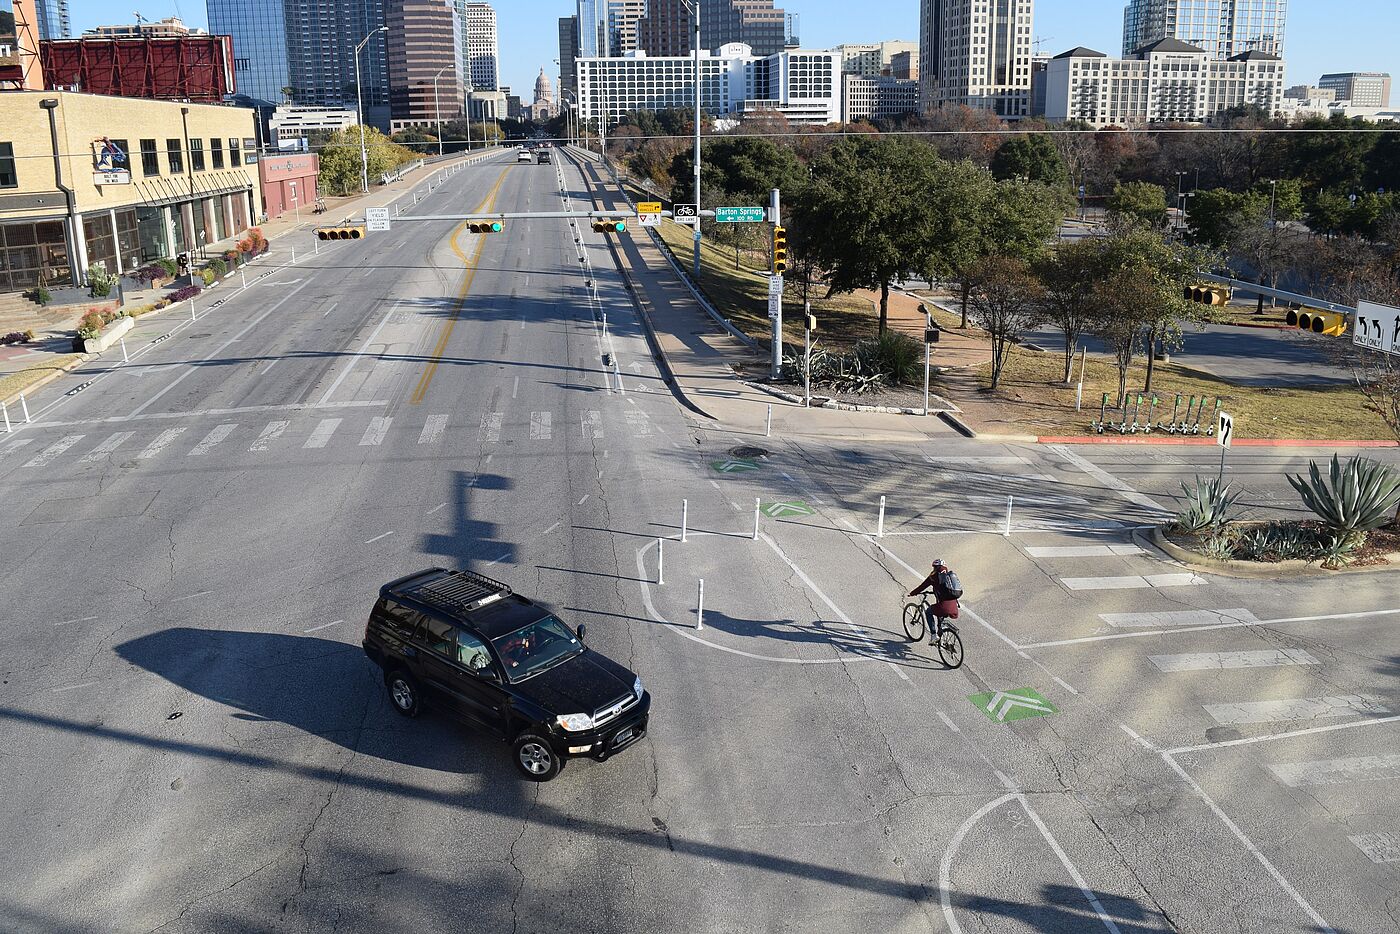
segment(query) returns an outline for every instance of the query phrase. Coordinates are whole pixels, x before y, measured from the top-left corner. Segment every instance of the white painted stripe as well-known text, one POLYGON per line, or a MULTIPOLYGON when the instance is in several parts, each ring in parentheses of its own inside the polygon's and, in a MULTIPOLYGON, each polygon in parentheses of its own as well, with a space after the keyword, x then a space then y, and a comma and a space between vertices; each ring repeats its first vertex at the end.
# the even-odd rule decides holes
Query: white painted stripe
POLYGON ((1141 554, 1142 550, 1139 546, 1122 544, 1102 545, 1031 547, 1026 548, 1027 555, 1034 558, 1064 558, 1126 556, 1141 554))
MULTIPOLYGON (((324 405, 353 369, 355 365, 373 343, 382 328, 391 320, 398 308, 399 303, 395 302, 388 312, 365 340, 359 350, 355 351, 344 368, 319 400, 318 405, 324 405)), ((374 270, 366 270, 367 274, 374 270)))
POLYGON ((1116 628, 1130 629, 1139 628, 1169 629, 1184 626, 1204 626, 1223 623, 1230 624, 1253 624, 1259 622, 1252 612, 1243 608, 1234 609, 1173 611, 1099 614, 1099 618, 1107 624, 1116 628))
POLYGON ((419 444, 435 444, 442 438, 448 422, 449 414, 437 414, 429 416, 426 420, 418 441, 419 444))
POLYGON ((322 419, 303 445, 303 449, 317 449, 326 447, 342 420, 338 418, 322 419))
POLYGON ((87 419, 47 420, 43 423, 47 427, 69 427, 83 425, 127 423, 133 421, 184 419, 236 415, 250 413, 293 412, 325 408, 358 408, 385 407, 390 403, 385 400, 353 400, 322 405, 307 403, 273 404, 235 407, 214 408, 169 412, 146 413, 141 415, 112 416, 87 419))
POLYGON ((1024 494, 1014 491, 1009 494, 970 494, 946 493, 951 498, 979 503, 1005 504, 1009 495, 1013 497, 1015 506, 1057 506, 1082 505, 1090 502, 1087 498, 1071 495, 1043 494, 1028 493, 1024 494))
POLYGON ((4 458, 8 455, 32 443, 36 439, 32 438, 24 438, 11 442, 0 449, 0 459, 4 458))
POLYGON ((1048 448, 1063 459, 1098 481, 1105 487, 1118 493, 1123 499, 1143 507, 1153 513, 1165 512, 1164 508, 1149 497, 1136 491, 1129 485, 1063 445, 1053 445, 1048 448))
POLYGON ((960 729, 955 722, 942 711, 935 711, 940 720, 954 733, 961 733, 960 729))
POLYGON ((485 443, 499 443, 503 420, 503 412, 492 412, 483 414, 481 424, 481 429, 483 433, 483 439, 485 443))
POLYGON ((138 459, 150 459, 156 456, 180 435, 187 431, 187 425, 163 431, 138 454, 138 459))
POLYGON ((111 436, 79 460, 79 464, 90 464, 100 462, 134 434, 134 432, 117 432, 111 436))
POLYGON ((189 452, 189 456, 204 455, 213 447, 225 440, 236 428, 236 424, 229 423, 220 425, 215 428, 189 452))
POLYGON ((1057 676, 1052 676, 1052 679, 1062 687, 1074 695, 1079 695, 1080 692, 1064 680, 1057 676))
POLYGON ((1400 779, 1400 754, 1388 754, 1274 764, 1267 766, 1280 782, 1290 787, 1301 787, 1321 785, 1332 785, 1400 779))
POLYGON ((1271 667, 1321 664, 1318 660, 1305 651, 1293 649, 1189 653, 1170 655, 1151 655, 1147 658, 1163 672, 1234 669, 1261 667, 1271 667))
POLYGON ((634 436, 646 436, 650 434, 650 421, 646 414, 642 412, 634 410, 629 410, 625 412, 625 416, 629 429, 634 436))
POLYGON ((603 432, 600 412, 596 410, 587 410, 582 417, 582 434, 584 438, 598 439, 603 437, 603 432))
POLYGON ((383 417, 377 416, 371 418, 369 425, 359 443, 360 446, 376 446, 382 443, 392 422, 392 417, 383 417))
POLYGON ((22 466, 26 468, 36 468, 44 466, 73 446, 85 436, 81 434, 66 436, 55 442, 39 454, 32 458, 22 466))
POLYGON ((1387 714, 1391 711, 1379 703, 1378 699, 1359 695, 1338 695, 1331 696, 1203 705, 1206 712, 1220 724, 1225 725, 1330 719, 1371 714, 1387 714))
POLYGON ((448 503, 445 502, 438 505, 427 511, 427 515, 431 515, 435 513, 448 506, 448 503))
POLYGON ((210 595, 214 592, 208 590, 170 599, 167 603, 175 603, 210 595))
POLYGON ((283 433, 290 423, 285 420, 269 422, 257 439, 250 445, 249 452, 259 452, 268 450, 271 443, 283 433))
POLYGON ((1350 730, 1358 728, 1373 727, 1400 722, 1400 716, 1389 716, 1364 719, 1298 730, 1284 731, 1264 735, 1177 748, 1165 751, 1170 755, 1177 755, 1237 746, 1258 744, 1291 739, 1301 736, 1350 730))
POLYGON ((552 438, 552 413, 547 412, 532 412, 530 418, 530 439, 535 440, 548 440, 552 438))
POLYGON ((304 633, 310 633, 319 631, 344 623, 344 620, 337 620, 329 623, 320 625, 303 630, 304 633))
MULTIPOLYGON (((1270 619, 1241 622, 1230 622, 1204 626, 1184 627, 1176 631, 1198 631, 1233 628, 1258 625, 1269 626, 1299 623, 1368 618, 1378 616, 1390 616, 1400 614, 1400 609, 1383 609, 1370 611, 1302 617, 1270 619)), ((1142 631, 1080 637, 1071 639, 1047 641, 1027 644, 1024 648, 1041 648, 1056 647, 1102 641, 1150 637, 1164 634, 1171 630, 1146 630, 1142 631)))
POLYGON ((1194 573, 1171 573, 1173 574, 1115 576, 1079 578, 1062 578, 1061 583, 1070 590, 1104 590, 1158 588, 1204 585, 1209 582, 1194 573))
POLYGON ((967 456, 938 456, 924 455, 922 459, 931 464, 1022 464, 1030 463, 1027 459, 1017 455, 989 455, 967 456))
POLYGON ((367 545, 394 534, 394 531, 388 531, 372 538, 363 543, 367 545))
POLYGON ((96 616, 89 616, 91 617, 75 618, 53 623, 52 626, 55 628, 68 625, 79 622, 92 621, 100 618, 96 616))

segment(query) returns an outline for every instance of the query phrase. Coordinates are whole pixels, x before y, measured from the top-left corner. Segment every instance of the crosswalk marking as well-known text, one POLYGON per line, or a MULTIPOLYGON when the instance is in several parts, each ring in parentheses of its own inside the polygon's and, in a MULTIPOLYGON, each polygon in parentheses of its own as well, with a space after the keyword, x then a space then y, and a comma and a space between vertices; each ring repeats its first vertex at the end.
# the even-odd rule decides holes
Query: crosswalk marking
POLYGON ((12 442, 4 447, 0 447, 0 459, 3 459, 10 454, 23 448, 27 445, 31 444, 35 439, 31 438, 24 438, 12 442))
POLYGON ((138 459, 146 460, 156 456, 167 446, 187 430, 184 426, 164 430, 138 454, 138 459))
POLYGON ((1345 784, 1350 783, 1400 779, 1400 754, 1388 754, 1274 764, 1267 766, 1280 782, 1290 787, 1345 784))
POLYGON ((418 441, 419 444, 433 444, 439 441, 444 434, 449 416, 445 414, 430 415, 426 420, 418 441))
POLYGON ((634 436, 648 436, 650 433, 650 423, 649 419, 645 413, 634 410, 629 410, 625 412, 625 416, 629 429, 634 436))
POLYGON ((1099 614, 1099 618, 1108 625, 1117 628, 1169 628, 1183 626, 1199 626, 1234 623, 1250 623, 1258 621, 1252 612, 1243 608, 1233 609, 1174 611, 1099 614))
POLYGON ((55 442, 24 464, 24 468, 35 468, 44 466, 70 448, 83 438, 82 434, 66 436, 55 442))
POLYGON ((582 417, 582 434, 584 438, 599 439, 603 437, 603 431, 601 421, 601 413, 597 410, 587 410, 582 417))
POLYGON ((308 449, 319 449, 325 447, 341 422, 340 418, 321 419, 302 447, 308 449))
POLYGON ((499 441, 503 422, 503 412, 491 412, 483 414, 481 425, 485 443, 495 443, 499 441))
POLYGON ((1062 578, 1061 583, 1070 590, 1108 590, 1121 589, 1162 588, 1182 586, 1196 586, 1208 583, 1205 579, 1192 572, 1151 575, 1135 575, 1079 578, 1062 578))
POLYGON ((80 465, 92 464, 102 461, 109 454, 116 450, 120 445, 133 436, 134 432, 116 432, 78 461, 80 465))
POLYGON ((381 417, 377 416, 371 418, 370 423, 359 443, 360 446, 377 446, 383 442, 392 421, 392 417, 381 417))
POLYGON ((1321 664, 1318 660, 1305 651, 1290 649, 1193 653, 1171 655, 1152 655, 1147 658, 1162 672, 1172 672, 1311 665, 1321 664))
POLYGON ((1318 697, 1235 703, 1213 704, 1203 705, 1206 712, 1221 725, 1266 723, 1288 721, 1308 721, 1346 717, 1369 714, 1383 715, 1391 712, 1376 699, 1359 695, 1339 695, 1318 697))
POLYGON ((532 412, 530 418, 530 439, 535 440, 548 440, 552 438, 552 413, 547 412, 532 412))
POLYGON ((285 420, 271 421, 263 430, 258 437, 249 448, 249 452, 260 452, 268 450, 272 441, 276 440, 287 428, 290 422, 285 420))
POLYGON ((1142 550, 1139 546, 1126 544, 1109 544, 1103 545, 1029 547, 1027 547, 1027 555, 1034 558, 1068 558, 1110 556, 1128 556, 1141 554, 1142 550))
POLYGON ((188 452, 188 456, 198 456, 206 454, 210 449, 223 441, 236 429, 237 425, 232 423, 227 423, 218 426, 212 430, 192 449, 188 452))

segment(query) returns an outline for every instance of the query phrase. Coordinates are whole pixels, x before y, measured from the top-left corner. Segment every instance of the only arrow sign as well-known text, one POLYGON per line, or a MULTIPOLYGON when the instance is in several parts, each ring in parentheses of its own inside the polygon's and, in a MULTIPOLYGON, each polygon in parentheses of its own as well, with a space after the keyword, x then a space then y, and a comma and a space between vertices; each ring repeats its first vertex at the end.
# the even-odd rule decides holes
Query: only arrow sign
POLYGON ((1034 689, 1028 687, 1001 691, 985 692, 969 696, 969 700, 986 714, 992 721, 1001 723, 1045 715, 1057 712, 1057 708, 1034 689))

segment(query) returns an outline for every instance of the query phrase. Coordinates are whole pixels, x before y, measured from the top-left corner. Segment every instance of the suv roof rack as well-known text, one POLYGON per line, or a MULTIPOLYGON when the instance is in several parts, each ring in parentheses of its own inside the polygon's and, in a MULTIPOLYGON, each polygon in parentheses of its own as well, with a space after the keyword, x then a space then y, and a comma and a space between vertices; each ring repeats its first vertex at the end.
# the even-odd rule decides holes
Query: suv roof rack
POLYGON ((442 576, 432 577, 420 583, 408 585, 404 590, 420 600, 458 611, 469 612, 511 595, 513 591, 508 585, 467 570, 448 570, 442 576))

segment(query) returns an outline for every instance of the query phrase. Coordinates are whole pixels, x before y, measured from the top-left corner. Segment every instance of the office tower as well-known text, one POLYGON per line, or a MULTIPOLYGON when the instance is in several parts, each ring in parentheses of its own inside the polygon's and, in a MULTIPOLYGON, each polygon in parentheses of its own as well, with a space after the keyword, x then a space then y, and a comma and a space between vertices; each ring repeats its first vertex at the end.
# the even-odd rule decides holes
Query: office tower
POLYGON ((1348 102, 1354 107, 1372 107, 1381 108, 1388 107, 1390 102, 1391 76, 1387 73, 1354 73, 1325 74, 1319 79, 1318 89, 1335 93, 1335 100, 1348 102))
POLYGON ((1287 0, 1128 0, 1124 13, 1123 52, 1125 56, 1164 38, 1173 38, 1205 50, 1215 59, 1228 59, 1248 51, 1257 51, 1280 57, 1283 53, 1287 0))
POLYGON ((739 42, 750 46, 755 56, 773 55, 798 45, 796 14, 786 14, 783 9, 774 7, 774 0, 706 0, 701 7, 701 46, 711 51, 729 43, 739 42))
POLYGON ((647 0, 607 0, 608 34, 608 49, 610 55, 621 55, 637 49, 637 22, 646 12, 647 0))
POLYGON ((387 45, 392 131, 456 119, 463 111, 463 87, 465 52, 461 22, 452 0, 389 0, 387 45))
POLYGON ((575 61, 578 56, 578 37, 577 18, 572 16, 558 18, 558 31, 559 53, 558 58, 561 94, 561 99, 564 92, 576 93, 577 85, 575 70, 575 61))
POLYGON ((52 39, 69 38, 71 34, 68 0, 34 0, 32 8, 40 39, 52 39))
POLYGON ((488 3, 457 0, 459 14, 462 18, 463 36, 466 52, 466 60, 470 81, 469 90, 494 90, 498 88, 499 78, 499 65, 496 12, 488 3))
POLYGON ((1009 120, 1029 116, 1032 46, 1033 0, 922 0, 920 46, 921 106, 926 110, 945 104, 958 104, 989 110, 1009 120))
POLYGON ((608 43, 608 0, 577 0, 576 16, 578 25, 579 43, 579 57, 588 58, 605 57, 609 56, 608 43))
POLYGON ((637 38, 638 48, 655 57, 677 57, 692 54, 693 21, 682 0, 648 0, 646 14, 637 21, 637 38))

